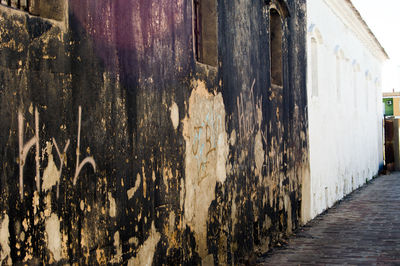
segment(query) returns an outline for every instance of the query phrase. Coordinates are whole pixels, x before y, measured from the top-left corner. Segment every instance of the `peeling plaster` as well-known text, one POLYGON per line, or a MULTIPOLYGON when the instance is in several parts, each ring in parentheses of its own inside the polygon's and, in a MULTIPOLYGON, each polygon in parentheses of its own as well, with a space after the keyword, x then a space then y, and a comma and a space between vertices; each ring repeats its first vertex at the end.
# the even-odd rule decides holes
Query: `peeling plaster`
POLYGON ((212 254, 209 254, 209 255, 205 257, 202 261, 202 266, 214 266, 214 259, 212 254))
POLYGON ((237 212, 236 196, 237 198, 236 188, 233 192, 232 200, 231 213, 232 227, 232 231, 235 231, 235 227, 237 223, 237 212))
POLYGON ((44 213, 45 217, 47 217, 51 216, 52 212, 51 214, 51 208, 52 204, 51 199, 52 201, 51 194, 52 193, 47 193, 47 194, 44 201, 45 205, 44 213))
POLYGON ((138 189, 140 185, 141 180, 140 175, 141 174, 137 174, 136 178, 135 185, 134 187, 129 189, 127 192, 128 199, 131 199, 134 195, 138 189))
POLYGON ((284 197, 284 203, 285 211, 287 214, 287 220, 288 228, 287 226, 288 233, 291 233, 292 231, 292 213, 291 202, 289 196, 286 194, 284 197))
POLYGON ((110 206, 109 207, 109 214, 111 217, 115 217, 116 215, 116 204, 115 200, 112 196, 112 193, 110 192, 108 192, 108 198, 110 206))
POLYGON ((118 230, 114 235, 114 247, 116 251, 116 254, 113 261, 114 263, 119 262, 121 261, 122 257, 122 246, 120 240, 120 235, 118 230))
POLYGON ((185 182, 183 178, 181 178, 180 181, 180 190, 179 188, 180 194, 180 209, 182 210, 184 205, 185 199, 185 182))
POLYGON ((174 102, 173 102, 170 108, 170 115, 173 126, 175 130, 178 128, 179 122, 179 109, 176 103, 174 102))
POLYGON ((59 182, 60 174, 60 173, 55 164, 54 161, 52 153, 52 144, 49 142, 47 142, 46 149, 47 156, 48 160, 48 164, 44 171, 43 176, 42 190, 44 191, 48 191, 49 190, 55 185, 59 182))
POLYGON ((136 237, 131 237, 130 239, 129 237, 128 243, 131 245, 137 246, 139 242, 138 238, 136 237))
POLYGON ((156 248, 161 236, 160 233, 157 232, 153 222, 152 224, 150 233, 148 238, 147 239, 140 248, 136 256, 128 260, 128 266, 134 266, 139 265, 148 266, 152 265, 154 255, 156 248))
POLYGON ((234 146, 236 144, 236 140, 237 136, 235 135, 237 134, 235 129, 233 129, 230 135, 230 137, 229 141, 232 146, 234 146))
POLYGON ((32 199, 32 203, 34 214, 36 214, 39 206, 39 201, 40 199, 38 191, 34 191, 34 194, 32 199))
POLYGON ((0 226, 0 245, 1 249, 0 254, 0 265, 3 265, 3 263, 10 265, 12 264, 11 255, 11 250, 9 244, 9 236, 10 238, 9 229, 9 218, 7 214, 5 214, 0 226))
POLYGON ((259 182, 261 185, 262 179, 262 168, 264 161, 265 153, 263 147, 261 132, 259 130, 255 138, 255 143, 254 154, 256 169, 256 174, 259 178, 259 182))
POLYGON ((169 232, 173 232, 175 228, 175 219, 176 217, 174 212, 172 210, 169 215, 169 232))
POLYGON ((167 167, 163 169, 163 182, 167 192, 168 192, 169 187, 168 182, 168 181, 173 179, 174 177, 173 172, 172 174, 172 169, 168 167, 167 167))
POLYGON ((47 246, 56 262, 60 260, 61 258, 61 239, 60 226, 60 222, 56 214, 52 213, 50 217, 51 218, 46 219, 45 225, 45 229, 47 236, 47 246))
POLYGON ((184 126, 183 133, 186 143, 185 172, 186 177, 185 182, 184 217, 186 222, 192 229, 195 233, 197 249, 201 257, 207 256, 207 225, 208 209, 212 201, 215 197, 215 188, 217 181, 223 183, 226 178, 226 161, 228 149, 227 135, 225 129, 225 109, 221 93, 215 94, 211 94, 207 90, 203 81, 193 81, 194 89, 189 99, 189 112, 187 117, 183 120, 184 126))
POLYGON ((226 178, 226 159, 229 151, 228 148, 227 140, 227 136, 226 132, 222 132, 218 134, 217 151, 217 160, 216 167, 217 181, 221 182, 221 183, 225 182, 226 178))

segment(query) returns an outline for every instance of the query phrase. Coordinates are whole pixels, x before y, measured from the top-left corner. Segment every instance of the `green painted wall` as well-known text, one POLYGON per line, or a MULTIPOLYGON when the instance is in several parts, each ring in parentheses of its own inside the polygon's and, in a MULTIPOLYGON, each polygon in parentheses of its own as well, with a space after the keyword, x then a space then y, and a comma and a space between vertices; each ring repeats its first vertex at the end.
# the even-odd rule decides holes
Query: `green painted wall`
POLYGON ((393 115, 393 98, 385 98, 384 97, 383 102, 385 106, 385 116, 393 115))

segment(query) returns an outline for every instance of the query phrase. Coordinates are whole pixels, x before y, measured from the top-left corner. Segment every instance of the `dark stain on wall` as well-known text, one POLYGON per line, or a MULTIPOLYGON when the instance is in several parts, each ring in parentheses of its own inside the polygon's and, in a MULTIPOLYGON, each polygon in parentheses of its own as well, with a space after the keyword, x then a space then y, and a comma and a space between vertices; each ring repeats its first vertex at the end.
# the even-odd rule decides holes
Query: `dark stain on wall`
POLYGON ((193 53, 192 24, 192 2, 164 0, 107 1, 69 0, 66 22, 46 20, 0 6, 0 115, 1 197, 0 202, 1 258, 3 262, 113 264, 199 264, 203 263, 236 264, 254 253, 263 253, 301 224, 301 177, 308 174, 308 157, 306 100, 305 0, 284 1, 291 15, 283 21, 283 54, 284 74, 283 87, 275 89, 270 80, 268 5, 263 1, 218 1, 218 68, 196 63, 193 53))

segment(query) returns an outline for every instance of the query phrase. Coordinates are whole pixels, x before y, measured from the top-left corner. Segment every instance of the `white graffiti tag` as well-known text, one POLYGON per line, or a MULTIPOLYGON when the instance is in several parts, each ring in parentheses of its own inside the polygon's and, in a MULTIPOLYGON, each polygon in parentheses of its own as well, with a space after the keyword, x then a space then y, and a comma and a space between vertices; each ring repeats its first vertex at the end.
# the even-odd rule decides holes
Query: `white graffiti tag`
POLYGON ((76 185, 76 182, 80 172, 85 164, 90 163, 95 171, 96 171, 96 165, 94 160, 93 157, 86 157, 81 163, 79 162, 80 150, 80 141, 81 121, 81 112, 82 114, 81 106, 79 106, 79 111, 78 130, 78 136, 76 154, 76 166, 75 175, 73 181, 73 185, 76 185))
MULTIPOLYGON (((69 146, 70 142, 69 138, 66 143, 65 147, 62 154, 61 154, 56 141, 54 137, 52 140, 55 147, 58 155, 59 157, 60 162, 59 173, 58 180, 62 179, 61 178, 63 167, 64 163, 66 159, 66 152, 69 146)), ((56 194, 58 200, 59 197, 59 181, 57 184, 57 190, 56 194)))
MULTIPOLYGON (((40 166, 41 168, 40 153, 39 122, 39 113, 36 107, 35 109, 35 132, 33 137, 24 144, 24 118, 21 108, 18 112, 18 120, 19 154, 18 160, 19 166, 19 191, 21 200, 23 200, 24 192, 24 167, 26 163, 26 159, 29 151, 34 146, 36 147, 35 152, 36 174, 35 178, 36 180, 36 188, 39 192, 41 188, 40 166)), ((76 185, 77 180, 82 169, 86 164, 90 164, 96 172, 96 164, 93 157, 86 157, 81 163, 79 159, 80 155, 80 145, 82 110, 81 106, 79 106, 78 113, 78 129, 75 172, 73 180, 73 185, 76 185)), ((64 149, 61 151, 54 137, 52 141, 56 150, 60 163, 58 167, 58 180, 62 179, 61 178, 63 168, 66 163, 66 154, 70 144, 70 139, 67 140, 64 149)), ((57 184, 57 199, 59 196, 59 181, 57 184)))
POLYGON ((35 136, 30 139, 25 145, 23 136, 24 132, 24 118, 20 109, 18 112, 18 120, 19 142, 19 171, 20 169, 19 177, 20 193, 21 201, 23 198, 23 171, 25 163, 26 158, 29 150, 35 145, 36 147, 35 155, 36 167, 36 185, 38 192, 40 189, 40 163, 39 158, 40 160, 39 133, 39 114, 36 107, 35 110, 35 136))

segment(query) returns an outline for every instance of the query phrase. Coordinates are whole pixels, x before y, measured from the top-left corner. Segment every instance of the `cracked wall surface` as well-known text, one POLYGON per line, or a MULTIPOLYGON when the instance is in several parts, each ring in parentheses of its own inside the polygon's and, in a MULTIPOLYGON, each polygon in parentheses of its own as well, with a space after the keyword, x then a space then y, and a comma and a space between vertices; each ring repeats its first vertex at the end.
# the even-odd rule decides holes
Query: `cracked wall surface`
POLYGON ((209 66, 196 62, 193 50, 192 1, 151 0, 119 1, 69 0, 67 16, 59 21, 42 19, 0 5, 0 155, 2 164, 0 175, 0 248, 0 260, 4 263, 41 263, 157 265, 196 264, 235 264, 246 261, 253 253, 263 253, 301 224, 302 184, 309 174, 308 151, 305 32, 305 0, 277 1, 285 4, 290 15, 283 22, 283 87, 272 86, 270 80, 268 4, 264 1, 218 0, 218 66, 209 66))

